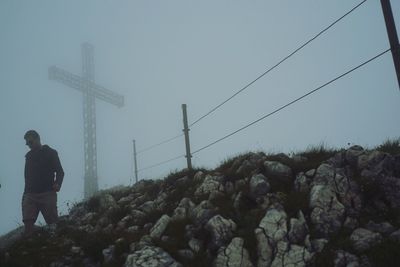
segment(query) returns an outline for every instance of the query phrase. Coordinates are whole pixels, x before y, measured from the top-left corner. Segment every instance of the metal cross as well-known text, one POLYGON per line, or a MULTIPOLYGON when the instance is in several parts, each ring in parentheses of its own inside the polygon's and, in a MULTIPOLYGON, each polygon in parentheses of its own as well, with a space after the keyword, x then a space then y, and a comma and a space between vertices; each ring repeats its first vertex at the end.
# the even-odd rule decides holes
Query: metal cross
POLYGON ((92 196, 98 189, 96 140, 96 123, 95 100, 97 98, 114 105, 121 107, 124 105, 124 97, 105 88, 95 83, 94 74, 94 46, 88 43, 84 43, 82 46, 82 76, 75 75, 55 66, 49 67, 49 79, 60 82, 83 93, 83 110, 84 132, 84 153, 85 165, 84 188, 84 194, 85 198, 92 196))

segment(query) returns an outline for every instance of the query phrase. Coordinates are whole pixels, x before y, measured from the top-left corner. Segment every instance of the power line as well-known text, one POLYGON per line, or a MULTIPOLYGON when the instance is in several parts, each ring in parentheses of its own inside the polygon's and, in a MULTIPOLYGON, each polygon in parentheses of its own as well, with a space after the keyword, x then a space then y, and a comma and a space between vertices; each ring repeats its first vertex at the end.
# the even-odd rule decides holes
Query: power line
POLYGON ((139 154, 152 149, 159 146, 167 143, 179 138, 180 137, 181 137, 185 134, 182 134, 175 136, 160 142, 147 147, 148 148, 145 148, 137 152, 137 154, 139 154))
POLYGON ((181 158, 185 157, 185 155, 181 155, 176 157, 157 163, 153 165, 148 166, 144 168, 138 170, 138 172, 142 172, 141 171, 153 168, 167 163, 181 158))
POLYGON ((332 27, 341 20, 354 11, 368 0, 364 0, 354 7, 349 11, 336 20, 313 37, 296 49, 291 53, 285 57, 276 64, 263 73, 238 91, 228 98, 221 103, 216 106, 199 118, 189 125, 189 127, 191 127, 196 124, 203 119, 208 116, 226 103, 232 99, 240 93, 252 85, 271 71, 277 67, 299 51, 306 46, 316 39, 325 32, 332 27))
POLYGON ((390 48, 386 50, 373 57, 357 66, 351 69, 331 80, 327 82, 313 90, 307 93, 284 105, 268 114, 265 115, 258 119, 227 135, 191 153, 195 154, 221 141, 243 130, 276 113, 288 107, 293 104, 310 95, 316 92, 330 84, 340 79, 361 67, 365 65, 378 58, 386 53, 391 50, 390 48))

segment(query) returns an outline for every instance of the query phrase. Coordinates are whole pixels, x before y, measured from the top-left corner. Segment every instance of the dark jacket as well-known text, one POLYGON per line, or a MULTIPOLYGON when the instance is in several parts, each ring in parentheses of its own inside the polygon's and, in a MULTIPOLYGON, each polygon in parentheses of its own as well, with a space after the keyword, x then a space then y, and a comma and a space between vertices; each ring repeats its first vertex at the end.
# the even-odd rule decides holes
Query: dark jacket
POLYGON ((43 145, 40 149, 34 150, 29 151, 26 155, 25 170, 25 193, 41 193, 46 192, 53 191, 53 184, 56 183, 61 186, 63 180, 64 172, 62 167, 58 156, 57 151, 51 148, 47 145, 43 145))

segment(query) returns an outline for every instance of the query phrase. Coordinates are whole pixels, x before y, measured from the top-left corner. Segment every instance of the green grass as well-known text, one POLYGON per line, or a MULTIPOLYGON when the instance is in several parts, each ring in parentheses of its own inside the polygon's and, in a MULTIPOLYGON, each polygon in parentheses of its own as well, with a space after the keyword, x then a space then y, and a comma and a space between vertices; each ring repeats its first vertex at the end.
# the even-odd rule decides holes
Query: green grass
POLYGON ((340 150, 329 147, 324 143, 320 143, 322 144, 311 146, 309 146, 305 151, 297 153, 297 155, 307 158, 308 159, 304 162, 295 164, 292 168, 293 169, 295 173, 301 172, 305 172, 312 169, 315 169, 324 162, 332 157, 337 153, 340 151, 340 150))
POLYGON ((396 155, 400 154, 400 138, 396 138, 398 139, 389 139, 387 140, 382 144, 376 147, 375 149, 382 152, 388 153, 392 155, 396 155))

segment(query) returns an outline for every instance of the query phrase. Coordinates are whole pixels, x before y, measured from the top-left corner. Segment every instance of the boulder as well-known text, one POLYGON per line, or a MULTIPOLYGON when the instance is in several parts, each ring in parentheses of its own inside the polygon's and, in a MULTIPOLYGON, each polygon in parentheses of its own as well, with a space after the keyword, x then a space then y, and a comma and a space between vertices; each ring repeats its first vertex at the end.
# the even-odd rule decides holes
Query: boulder
POLYGON ((299 173, 296 177, 294 183, 294 189, 298 192, 309 193, 311 186, 312 178, 311 178, 307 176, 303 173, 299 173))
POLYGON ((345 207, 337 200, 335 192, 333 192, 329 186, 325 185, 315 185, 312 189, 310 195, 310 201, 309 205, 312 210, 310 218, 311 218, 311 223, 315 226, 316 232, 320 237, 327 237, 331 234, 336 233, 340 230, 345 213, 345 207))
POLYGON ((353 247, 357 252, 361 253, 382 242, 382 238, 381 234, 377 233, 375 233, 367 229, 361 228, 356 228, 358 229, 354 230, 350 237, 351 242, 353 247))
POLYGON ((243 247, 244 241, 242 238, 237 237, 233 239, 227 247, 221 247, 218 251, 217 256, 213 264, 216 267, 224 267, 228 266, 233 267, 253 267, 253 265, 249 259, 249 254, 247 250, 243 247))
POLYGON ((258 174, 251 177, 249 185, 250 189, 250 193, 251 195, 254 199, 258 197, 259 196, 263 196, 267 194, 270 190, 270 185, 267 180, 267 179, 264 175, 260 174, 258 174))
POLYGON ((230 219, 226 219, 220 215, 216 215, 210 219, 207 223, 205 227, 205 229, 211 233, 211 250, 217 249, 222 246, 224 246, 231 241, 232 237, 233 237, 233 233, 236 229, 236 224, 230 219))
POLYGON ((162 235, 166 229, 171 219, 168 215, 164 214, 156 223, 151 229, 150 232, 150 237, 153 239, 160 239, 162 235))
POLYGON ((171 219, 174 220, 181 220, 189 218, 191 213, 195 206, 195 204, 188 198, 183 198, 180 202, 177 208, 175 209, 171 219))
POLYGON ((278 242, 278 250, 275 257, 274 261, 272 263, 271 267, 291 266, 296 267, 304 267, 309 266, 313 255, 304 247, 296 245, 292 245, 288 246, 286 242, 278 242))
POLYGON ((299 244, 303 243, 304 240, 308 233, 309 233, 307 224, 304 216, 301 210, 298 213, 298 218, 291 218, 290 221, 290 229, 288 235, 288 237, 289 241, 293 244, 299 244))
POLYGON ((260 222, 259 224, 259 228, 264 229, 262 230, 266 233, 264 234, 269 238, 271 242, 276 243, 279 241, 283 240, 286 238, 287 230, 287 222, 286 224, 287 216, 285 212, 285 211, 272 208, 267 211, 266 214, 260 222))
POLYGON ((358 257, 354 255, 342 250, 338 250, 335 254, 334 265, 336 267, 359 267, 360 265, 358 257))
POLYGON ((264 168, 265 166, 267 176, 273 176, 277 177, 286 178, 290 180, 292 177, 292 172, 291 168, 277 161, 265 161, 264 164, 264 168))
POLYGON ((181 267, 182 265, 176 261, 166 252, 162 249, 158 247, 150 246, 144 246, 141 250, 137 250, 132 254, 128 255, 124 266, 127 267, 181 267))
POLYGON ((114 208, 118 208, 118 205, 113 196, 109 194, 100 194, 99 203, 99 210, 102 211, 109 210, 107 209, 114 208))
POLYGON ((396 229, 395 227, 388 222, 376 223, 372 221, 369 221, 365 226, 365 228, 373 232, 376 232, 382 234, 383 236, 387 236, 394 232, 396 229))
POLYGON ((217 176, 207 175, 204 179, 202 184, 197 188, 194 194, 196 197, 200 197, 205 195, 207 196, 212 192, 218 190, 218 189, 220 185, 221 177, 217 176))
POLYGON ((277 246, 278 242, 282 241, 286 241, 287 231, 287 225, 286 221, 287 217, 286 213, 282 210, 278 210, 274 208, 270 208, 272 209, 267 210, 266 214, 260 222, 258 227, 255 231, 255 234, 257 242, 257 251, 258 259, 257 266, 270 266, 275 252, 277 250, 277 246))

